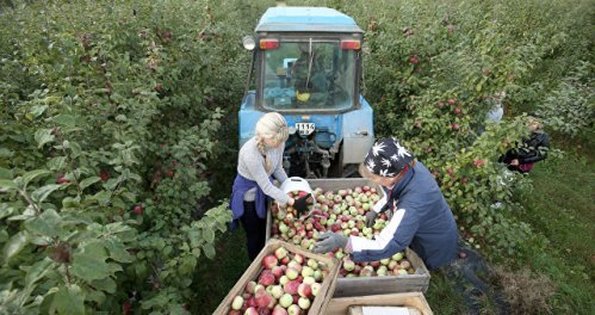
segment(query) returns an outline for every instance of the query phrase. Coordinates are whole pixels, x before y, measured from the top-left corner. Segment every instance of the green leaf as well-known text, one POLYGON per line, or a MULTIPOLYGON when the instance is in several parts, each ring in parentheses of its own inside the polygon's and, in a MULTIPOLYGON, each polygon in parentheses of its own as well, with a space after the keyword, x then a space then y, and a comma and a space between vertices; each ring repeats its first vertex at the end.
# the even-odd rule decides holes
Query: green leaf
POLYGON ((40 169, 35 169, 37 170, 30 171, 26 173, 22 176, 22 179, 23 183, 25 186, 34 179, 40 176, 42 176, 46 175, 50 173, 48 170, 40 169))
POLYGON ((27 272, 25 279, 25 285, 30 286, 45 276, 45 274, 49 271, 55 266, 52 261, 52 260, 46 257, 46 258, 38 262, 31 266, 27 272))
POLYGON ((82 151, 81 147, 80 146, 77 142, 70 142, 70 148, 72 152, 72 157, 75 158, 81 155, 82 151))
POLYGON ((16 184, 12 181, 14 180, 6 179, 0 179, 0 192, 7 192, 11 190, 14 190, 18 188, 16 184))
POLYGON ((109 276, 110 272, 108 264, 106 262, 107 256, 105 248, 98 240, 87 244, 73 255, 72 274, 90 283, 91 281, 105 278, 109 276))
POLYGON ((27 237, 23 231, 20 232, 12 236, 10 240, 6 243, 3 250, 4 260, 5 262, 10 260, 13 256, 17 254, 27 245, 28 241, 27 237))
POLYGON ((64 156, 60 156, 53 158, 47 162, 47 167, 51 170, 61 170, 65 167, 66 163, 66 157, 64 156))
POLYGON ((12 171, 11 169, 7 169, 2 167, 0 167, 0 179, 11 179, 13 178, 12 171))
POLYGON ((75 208, 79 206, 80 204, 80 197, 78 196, 76 197, 67 197, 62 200, 62 204, 63 208, 67 209, 71 208, 75 208))
POLYGON ((207 258, 212 259, 214 258, 216 254, 215 249, 212 244, 208 243, 203 245, 203 250, 207 258))
POLYGON ((55 184, 51 184, 49 185, 43 186, 35 190, 31 195, 32 199, 38 203, 40 203, 44 201, 51 193, 63 187, 63 185, 55 184))
POLYGON ((0 158, 9 159, 13 157, 15 152, 6 148, 0 148, 0 158))
POLYGON ((205 239, 208 243, 213 243, 214 241, 215 235, 214 231, 209 228, 207 228, 203 230, 203 235, 205 239))
POLYGON ((88 187, 95 183, 100 181, 101 179, 100 177, 96 176, 92 176, 81 181, 79 185, 83 190, 88 187))
POLYGON ((95 289, 104 291, 110 294, 114 294, 116 291, 117 286, 115 282, 112 278, 108 277, 104 279, 96 280, 92 281, 91 284, 95 289))
POLYGON ((76 119, 74 116, 66 114, 59 114, 61 115, 54 116, 51 120, 57 124, 61 126, 69 128, 73 128, 76 127, 76 119))
POLYGON ((112 239, 107 241, 106 246, 109 252, 111 258, 119 262, 128 263, 133 261, 134 257, 129 253, 126 250, 125 246, 120 242, 114 239, 112 239))
POLYGON ((38 148, 42 147, 47 143, 51 142, 55 140, 55 136, 52 133, 52 129, 40 129, 35 132, 34 138, 38 144, 38 148))
POLYGON ((99 204, 104 205, 108 204, 110 202, 111 194, 110 192, 106 191, 101 191, 91 197, 90 198, 97 201, 99 204))
POLYGON ((108 179, 104 185, 105 188, 109 190, 114 190, 120 182, 121 181, 120 177, 116 178, 112 178, 108 179))
POLYGON ((101 291, 93 290, 91 290, 88 294, 86 298, 89 301, 93 301, 100 305, 104 303, 106 299, 106 295, 101 291))
POLYGON ((48 106, 46 105, 37 105, 32 107, 29 113, 30 113, 30 117, 35 118, 36 118, 42 115, 48 108, 48 106))
POLYGON ((6 203, 2 203, 1 205, 0 203, 0 219, 3 219, 10 215, 14 212, 14 208, 10 206, 6 203))
POLYGON ((25 228, 32 233, 50 237, 54 237, 59 236, 62 231, 61 222, 62 224, 62 218, 52 209, 48 209, 42 213, 39 217, 34 218, 25 222, 25 228))
POLYGON ((82 291, 79 286, 75 285, 71 285, 70 287, 61 286, 58 291, 55 295, 53 299, 52 305, 50 308, 50 314, 54 314, 56 311, 58 314, 73 315, 85 315, 85 307, 84 305, 85 295, 82 291))

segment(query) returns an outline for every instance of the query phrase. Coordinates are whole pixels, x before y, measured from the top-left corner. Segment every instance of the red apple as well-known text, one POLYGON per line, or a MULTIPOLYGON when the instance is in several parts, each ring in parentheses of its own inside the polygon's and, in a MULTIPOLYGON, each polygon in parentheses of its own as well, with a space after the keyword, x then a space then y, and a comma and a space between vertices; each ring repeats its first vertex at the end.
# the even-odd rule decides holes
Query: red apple
POLYGON ((274 266, 271 270, 271 271, 274 275, 276 279, 278 279, 285 274, 285 273, 284 269, 280 266, 274 266))
POLYGON ((59 175, 56 180, 56 183, 59 184, 67 184, 71 182, 63 175, 59 175))
POLYGON ((277 259, 282 259, 287 256, 288 252, 284 247, 280 247, 275 250, 275 255, 277 259))
POLYGON ((300 282, 296 280, 293 280, 286 283, 283 288, 285 292, 294 295, 292 294, 297 294, 298 288, 300 284, 300 282))
POLYGON ((271 302, 272 298, 266 291, 266 290, 262 289, 264 290, 258 290, 255 294, 255 299, 258 307, 262 307, 263 308, 268 307, 271 302))
POLYGON ((302 265, 294 260, 293 260, 289 262, 288 267, 289 268, 296 270, 299 274, 300 273, 302 269, 302 265))
POLYGON ((285 308, 284 308, 280 305, 276 305, 274 309, 273 310, 271 315, 288 315, 288 314, 285 308))
POLYGON ((255 307, 250 307, 245 311, 244 315, 259 315, 258 312, 255 307))
POLYGON ((105 182, 110 178, 110 175, 108 171, 104 169, 103 169, 99 171, 101 172, 100 173, 99 175, 102 181, 105 182))
POLYGON ((143 210, 144 210, 142 205, 138 204, 139 205, 135 205, 133 209, 133 213, 137 215, 141 215, 143 214, 143 210))
POLYGON ((266 287, 267 286, 274 284, 276 279, 275 275, 269 270, 264 270, 260 275, 258 283, 266 287))
POLYGON ((275 266, 276 266, 278 262, 277 258, 273 255, 268 255, 264 257, 262 263, 263 267, 267 269, 271 269, 275 266))
POLYGON ((248 282, 245 288, 245 291, 251 294, 254 294, 255 292, 255 288, 257 284, 255 281, 252 281, 248 282))
POLYGON ((302 297, 307 298, 311 296, 312 294, 311 287, 309 284, 301 283, 298 287, 298 294, 302 297))

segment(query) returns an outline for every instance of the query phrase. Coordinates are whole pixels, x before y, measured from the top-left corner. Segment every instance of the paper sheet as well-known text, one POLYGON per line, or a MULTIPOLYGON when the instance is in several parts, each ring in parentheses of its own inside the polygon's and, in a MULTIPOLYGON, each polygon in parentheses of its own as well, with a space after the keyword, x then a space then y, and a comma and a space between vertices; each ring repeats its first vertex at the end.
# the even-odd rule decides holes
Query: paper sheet
POLYGON ((408 308, 404 307, 394 307, 374 306, 362 306, 362 314, 365 315, 408 315, 410 314, 408 308))

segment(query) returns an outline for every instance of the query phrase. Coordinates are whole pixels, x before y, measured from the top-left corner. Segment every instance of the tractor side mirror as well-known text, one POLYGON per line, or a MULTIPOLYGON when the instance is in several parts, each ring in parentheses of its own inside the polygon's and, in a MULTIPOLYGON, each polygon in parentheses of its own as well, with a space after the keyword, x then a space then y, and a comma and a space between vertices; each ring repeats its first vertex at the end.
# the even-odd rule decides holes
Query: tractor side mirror
POLYGON ((242 40, 242 44, 245 49, 250 51, 254 50, 256 45, 254 37, 250 35, 246 35, 248 36, 244 36, 242 40))

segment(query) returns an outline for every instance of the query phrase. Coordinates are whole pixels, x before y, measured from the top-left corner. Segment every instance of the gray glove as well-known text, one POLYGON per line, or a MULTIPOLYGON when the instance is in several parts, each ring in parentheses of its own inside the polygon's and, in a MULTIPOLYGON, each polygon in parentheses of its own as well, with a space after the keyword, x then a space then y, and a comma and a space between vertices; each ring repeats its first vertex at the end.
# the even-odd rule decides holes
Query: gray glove
POLYGON ((326 232, 320 236, 312 251, 314 253, 318 253, 318 254, 330 252, 338 248, 343 248, 347 245, 348 239, 347 237, 341 234, 337 233, 330 232, 326 232))
POLYGON ((374 225, 375 220, 378 215, 374 210, 371 210, 367 212, 365 216, 366 227, 370 228, 371 227, 374 225))

